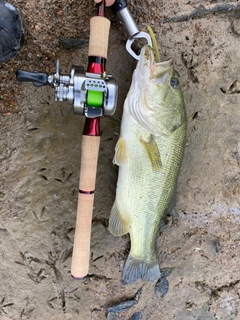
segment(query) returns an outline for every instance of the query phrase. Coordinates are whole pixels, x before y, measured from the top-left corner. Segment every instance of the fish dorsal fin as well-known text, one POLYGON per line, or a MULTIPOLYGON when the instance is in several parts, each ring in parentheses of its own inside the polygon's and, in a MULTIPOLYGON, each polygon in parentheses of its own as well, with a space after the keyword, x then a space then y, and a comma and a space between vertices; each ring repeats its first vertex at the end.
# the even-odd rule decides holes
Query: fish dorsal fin
POLYGON ((127 160, 127 156, 126 145, 125 140, 121 137, 120 137, 116 145, 115 150, 115 155, 113 161, 113 163, 118 165, 119 166, 123 164, 127 160))
POLYGON ((126 234, 129 232, 129 228, 126 224, 121 217, 117 207, 116 203, 115 201, 111 211, 109 222, 109 229, 111 233, 115 236, 121 236, 126 234))
POLYGON ((147 141, 143 139, 140 139, 140 141, 143 145, 149 157, 150 161, 152 165, 153 170, 157 171, 161 170, 162 166, 162 163, 160 153, 157 145, 152 135, 151 135, 147 141))

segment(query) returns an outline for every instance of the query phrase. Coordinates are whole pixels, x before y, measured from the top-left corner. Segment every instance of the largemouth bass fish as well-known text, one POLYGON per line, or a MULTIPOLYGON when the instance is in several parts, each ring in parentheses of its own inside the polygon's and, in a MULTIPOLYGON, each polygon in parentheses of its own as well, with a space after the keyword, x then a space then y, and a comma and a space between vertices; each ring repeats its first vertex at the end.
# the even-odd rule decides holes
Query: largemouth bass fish
POLYGON ((163 220, 174 209, 177 183, 184 150, 187 126, 187 121, 183 97, 179 86, 179 82, 173 66, 173 60, 161 61, 156 61, 153 48, 147 45, 142 48, 139 61, 133 75, 131 86, 125 101, 122 119, 120 136, 115 149, 114 163, 119 166, 118 180, 117 184, 116 197, 111 213, 109 223, 110 232, 117 237, 129 233, 131 241, 131 249, 123 270, 122 280, 126 285, 141 279, 145 281, 154 281, 160 277, 160 270, 156 250, 156 240, 160 225, 163 220))

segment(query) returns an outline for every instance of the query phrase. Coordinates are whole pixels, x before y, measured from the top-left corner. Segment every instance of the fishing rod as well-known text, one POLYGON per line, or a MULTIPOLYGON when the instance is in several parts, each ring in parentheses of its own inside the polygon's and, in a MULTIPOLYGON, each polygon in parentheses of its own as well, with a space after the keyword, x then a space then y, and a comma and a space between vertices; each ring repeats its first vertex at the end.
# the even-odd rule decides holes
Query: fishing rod
POLYGON ((55 88, 55 101, 66 101, 73 106, 74 114, 85 115, 85 122, 82 135, 81 154, 81 161, 79 187, 76 221, 71 268, 71 274, 74 279, 82 279, 88 274, 90 257, 90 247, 92 216, 93 210, 97 165, 100 141, 100 118, 103 116, 112 116, 115 111, 117 103, 118 86, 116 82, 112 77, 106 73, 106 66, 110 25, 110 21, 104 16, 104 0, 98 6, 97 16, 91 18, 90 23, 90 34, 88 56, 88 66, 86 72, 83 67, 77 66, 72 66, 69 76, 60 74, 59 60, 56 63, 56 72, 51 75, 40 72, 30 72, 23 70, 16 70, 16 77, 19 82, 32 82, 35 87, 48 85, 55 88))
MULTIPOLYGON (((106 66, 110 21, 104 17, 104 1, 102 1, 98 7, 98 15, 90 19, 90 36, 88 58, 88 67, 87 71, 92 74, 101 76, 97 83, 94 80, 87 93, 87 106, 91 106, 96 114, 92 117, 86 117, 85 124, 83 131, 82 142, 81 163, 79 189, 77 214, 76 225, 73 249, 71 273, 75 279, 82 278, 88 274, 90 255, 90 248, 91 228, 93 207, 98 155, 100 142, 100 118, 104 99, 103 92, 100 88, 105 88, 106 66), (98 90, 92 90, 97 84, 98 90)), ((117 96, 117 92, 115 92, 115 97, 117 96)))

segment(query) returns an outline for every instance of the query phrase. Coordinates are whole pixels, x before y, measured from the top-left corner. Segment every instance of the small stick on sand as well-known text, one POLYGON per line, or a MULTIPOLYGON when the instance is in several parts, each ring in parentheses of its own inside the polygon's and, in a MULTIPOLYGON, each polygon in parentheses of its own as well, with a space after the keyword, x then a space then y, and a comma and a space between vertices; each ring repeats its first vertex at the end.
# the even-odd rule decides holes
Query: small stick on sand
POLYGON ((225 4, 226 3, 222 4, 212 5, 206 7, 203 5, 201 5, 190 13, 184 13, 183 15, 170 17, 163 19, 163 23, 170 22, 175 22, 186 21, 190 19, 199 18, 204 16, 208 14, 223 13, 232 13, 238 11, 240 11, 240 3, 236 3, 230 4, 231 3, 225 4))

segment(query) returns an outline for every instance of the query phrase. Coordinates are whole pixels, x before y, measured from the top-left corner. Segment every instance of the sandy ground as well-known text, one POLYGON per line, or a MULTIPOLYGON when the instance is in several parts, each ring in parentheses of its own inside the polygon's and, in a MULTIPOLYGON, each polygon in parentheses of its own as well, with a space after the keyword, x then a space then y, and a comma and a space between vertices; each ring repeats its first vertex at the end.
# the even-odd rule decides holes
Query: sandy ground
POLYGON ((54 73, 55 59, 59 58, 63 73, 68 73, 72 64, 87 66, 87 45, 69 50, 59 43, 60 36, 89 39, 89 20, 96 12, 92 1, 56 0, 20 1, 10 2, 20 8, 24 19, 26 34, 25 45, 15 58, 0 65, 0 215, 0 276, 0 319, 6 320, 29 319, 50 320, 73 319, 92 319, 207 320, 240 320, 240 277, 239 264, 240 236, 239 232, 240 220, 240 135, 239 131, 240 55, 239 39, 240 33, 239 11, 231 10, 206 14, 179 22, 164 22, 164 18, 191 13, 202 4, 208 9, 223 4, 237 4, 237 2, 219 1, 166 1, 148 0, 130 1, 130 8, 141 29, 146 30, 147 23, 151 25, 156 33, 164 58, 173 57, 180 77, 185 99, 189 125, 185 155, 179 180, 176 216, 168 220, 157 241, 160 266, 166 276, 163 282, 168 291, 164 296, 156 295, 154 289, 155 283, 138 282, 129 286, 121 285, 121 273, 129 248, 129 237, 114 238, 106 229, 116 190, 117 168, 111 164, 119 132, 123 101, 128 90, 136 63, 125 50, 125 37, 117 20, 108 9, 107 15, 112 22, 110 37, 107 70, 119 83, 119 101, 115 117, 101 119, 102 132, 93 220, 91 247, 90 276, 80 282, 73 280, 70 275, 71 257, 76 214, 82 127, 84 123, 84 118, 73 114, 72 107, 65 103, 55 103, 53 89, 46 87, 36 88, 29 84, 18 85, 13 72, 18 68, 54 73), (108 312, 106 308, 121 303, 121 307, 126 306, 125 300, 133 306, 122 312, 108 312))

